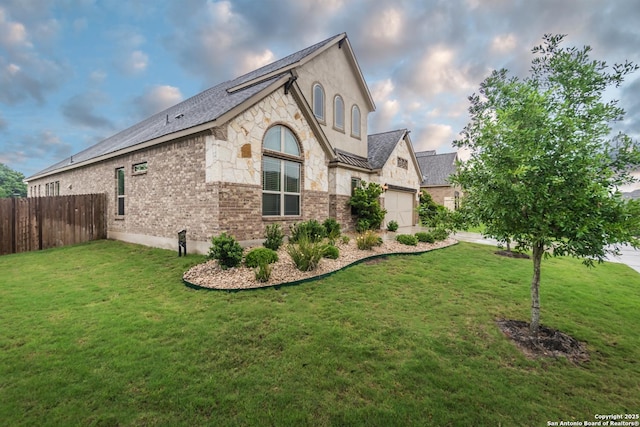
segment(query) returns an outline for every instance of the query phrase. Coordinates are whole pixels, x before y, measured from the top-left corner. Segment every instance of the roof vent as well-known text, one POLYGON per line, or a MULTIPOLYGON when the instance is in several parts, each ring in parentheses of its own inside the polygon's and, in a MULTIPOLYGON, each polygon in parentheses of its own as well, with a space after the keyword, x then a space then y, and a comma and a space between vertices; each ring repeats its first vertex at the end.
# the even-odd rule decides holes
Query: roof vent
POLYGON ((181 118, 185 116, 183 115, 185 114, 181 113, 177 115, 176 114, 175 119, 181 119, 181 118))

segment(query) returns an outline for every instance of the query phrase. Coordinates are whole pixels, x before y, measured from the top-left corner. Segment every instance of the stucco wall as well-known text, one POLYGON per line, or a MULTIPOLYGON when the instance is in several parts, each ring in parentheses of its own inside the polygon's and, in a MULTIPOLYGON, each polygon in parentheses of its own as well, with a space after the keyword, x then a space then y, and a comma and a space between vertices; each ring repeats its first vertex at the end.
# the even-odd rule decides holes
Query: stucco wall
POLYGON ((298 78, 297 82, 309 104, 313 105, 312 90, 314 83, 318 82, 323 86, 325 94, 325 122, 321 124, 323 130, 334 147, 365 157, 367 156, 368 112, 367 101, 358 84, 355 73, 346 56, 346 50, 334 45, 310 61, 298 70, 298 78), (345 115, 345 127, 344 132, 334 129, 334 98, 337 93, 344 99, 345 115), (351 137, 351 109, 354 104, 358 105, 361 115, 361 121, 360 138, 351 137))

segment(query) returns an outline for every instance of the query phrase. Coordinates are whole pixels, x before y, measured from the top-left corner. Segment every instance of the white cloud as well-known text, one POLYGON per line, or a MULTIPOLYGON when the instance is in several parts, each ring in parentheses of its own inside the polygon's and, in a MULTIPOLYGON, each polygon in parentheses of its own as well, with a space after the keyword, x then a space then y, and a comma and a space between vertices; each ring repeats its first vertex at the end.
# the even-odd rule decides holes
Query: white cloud
POLYGON ((183 96, 179 88, 167 85, 155 85, 147 88, 143 94, 135 98, 133 102, 138 107, 137 115, 142 118, 146 118, 178 103, 183 100, 183 96))
POLYGON ((517 44, 517 37, 512 33, 507 34, 503 34, 495 36, 492 41, 491 46, 491 51, 498 53, 507 53, 512 51, 516 48, 517 44))
POLYGON ((92 82, 97 83, 101 83, 106 79, 107 75, 106 71, 100 70, 96 70, 92 72, 91 73, 89 77, 92 82))
POLYGON ((456 62, 457 54, 454 49, 443 45, 439 45, 430 49, 422 56, 415 69, 407 70, 412 74, 408 77, 413 90, 424 96, 433 96, 448 91, 463 93, 474 87, 472 81, 467 75, 469 72, 468 67, 460 64, 456 62))
POLYGON ((386 44, 392 44, 400 40, 405 30, 404 17, 402 11, 395 8, 387 8, 373 15, 367 27, 369 36, 379 42, 386 44))
POLYGON ((414 142, 415 151, 436 150, 444 146, 450 146, 452 141, 455 139, 455 135, 450 125, 440 124, 428 124, 419 134, 419 139, 414 142))
POLYGON ((254 54, 252 53, 246 53, 240 63, 237 74, 244 74, 259 68, 272 62, 276 60, 274 53, 270 49, 266 49, 261 53, 254 54))
POLYGON ((33 47, 28 38, 26 27, 22 23, 10 21, 4 9, 0 7, 0 44, 7 48, 33 47))
POLYGON ((143 52, 139 50, 136 50, 131 53, 125 66, 125 69, 132 73, 136 73, 144 71, 147 67, 148 63, 148 55, 143 52))

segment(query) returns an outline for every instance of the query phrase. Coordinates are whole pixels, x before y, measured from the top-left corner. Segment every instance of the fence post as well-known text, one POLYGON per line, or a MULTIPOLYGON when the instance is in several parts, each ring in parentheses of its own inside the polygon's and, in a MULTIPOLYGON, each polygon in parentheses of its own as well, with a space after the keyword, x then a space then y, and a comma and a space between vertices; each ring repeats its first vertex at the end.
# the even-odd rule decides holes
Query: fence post
POLYGON ((17 201, 16 197, 12 197, 11 224, 11 253, 17 253, 16 239, 17 217, 16 211, 17 209, 17 201))

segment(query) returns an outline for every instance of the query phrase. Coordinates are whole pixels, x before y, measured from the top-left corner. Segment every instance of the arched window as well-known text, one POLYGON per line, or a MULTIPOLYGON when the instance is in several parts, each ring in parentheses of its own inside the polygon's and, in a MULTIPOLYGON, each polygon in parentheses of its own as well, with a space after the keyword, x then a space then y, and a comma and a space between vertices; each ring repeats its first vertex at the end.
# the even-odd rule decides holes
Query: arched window
POLYGON ((270 128, 265 134, 263 142, 262 177, 262 216, 300 216, 301 182, 301 170, 302 162, 300 148, 297 139, 291 130, 281 125, 277 125, 270 128))
POLYGON ((334 99, 334 128, 344 131, 344 101, 340 95, 336 95, 334 99))
POLYGON ((313 112, 317 119, 321 121, 325 121, 325 102, 324 100, 325 96, 323 87, 319 83, 315 83, 313 87, 313 112))
POLYGON ((360 138, 361 134, 361 123, 360 110, 357 105, 353 105, 351 113, 351 134, 352 136, 360 138))

